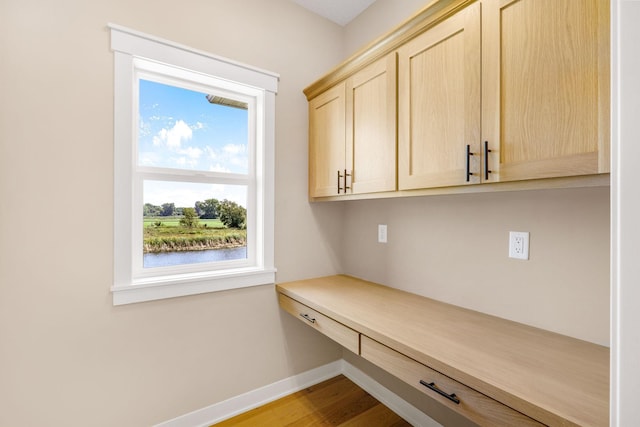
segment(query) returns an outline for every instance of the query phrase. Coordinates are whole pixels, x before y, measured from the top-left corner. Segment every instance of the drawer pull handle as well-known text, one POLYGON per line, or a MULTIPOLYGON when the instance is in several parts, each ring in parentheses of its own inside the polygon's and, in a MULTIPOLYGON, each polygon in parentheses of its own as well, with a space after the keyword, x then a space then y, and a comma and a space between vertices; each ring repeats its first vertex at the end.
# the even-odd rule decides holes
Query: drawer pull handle
POLYGON ((441 390, 436 386, 434 382, 428 383, 424 380, 420 380, 420 384, 434 391, 452 401, 457 404, 461 403, 460 402, 460 400, 455 394, 455 393, 450 394, 450 395, 445 392, 441 390))
POLYGON ((315 318, 311 318, 308 314, 302 314, 301 312, 300 316, 304 318, 306 320, 312 323, 316 323, 316 319, 315 318))

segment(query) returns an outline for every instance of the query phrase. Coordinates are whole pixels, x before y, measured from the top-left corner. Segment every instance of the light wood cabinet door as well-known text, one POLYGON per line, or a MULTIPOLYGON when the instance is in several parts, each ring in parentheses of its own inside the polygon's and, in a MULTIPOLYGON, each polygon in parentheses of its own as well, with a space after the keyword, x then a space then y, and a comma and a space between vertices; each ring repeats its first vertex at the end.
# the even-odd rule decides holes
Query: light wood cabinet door
POLYGON ((483 0, 482 22, 483 34, 482 139, 489 142, 489 181, 504 181, 592 174, 609 171, 609 2, 604 0, 483 0))
POLYGON ((400 190, 460 185, 480 182, 476 172, 467 179, 467 162, 466 147, 470 144, 470 152, 477 154, 469 156, 469 172, 477 170, 480 136, 481 83, 480 16, 480 3, 475 3, 435 26, 398 49, 398 116, 399 186, 400 190))
POLYGON ((396 57, 394 52, 371 64, 340 83, 312 99, 309 104, 310 149, 309 156, 309 193, 311 197, 321 197, 379 192, 396 190, 396 57))
POLYGON ((358 194, 396 190, 396 54, 392 53, 355 74, 346 81, 346 101, 347 133, 346 169, 351 176, 348 181, 351 193, 358 194))
POLYGON ((309 102, 309 197, 321 197, 337 195, 343 180, 338 178, 338 172, 344 173, 345 165, 346 140, 345 91, 345 83, 342 82, 316 97, 309 102))

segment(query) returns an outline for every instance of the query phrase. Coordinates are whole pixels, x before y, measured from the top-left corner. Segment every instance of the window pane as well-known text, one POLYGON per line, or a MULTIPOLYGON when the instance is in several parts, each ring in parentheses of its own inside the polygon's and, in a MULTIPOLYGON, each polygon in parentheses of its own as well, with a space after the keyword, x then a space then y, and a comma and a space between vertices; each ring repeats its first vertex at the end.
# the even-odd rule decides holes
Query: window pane
POLYGON ((230 185, 158 181, 146 180, 143 187, 143 267, 147 268, 247 259, 246 222, 247 187, 240 185, 230 185))
POLYGON ((141 79, 139 85, 138 165, 145 166, 248 174, 248 115, 247 104, 241 101, 212 94, 203 93, 141 79))

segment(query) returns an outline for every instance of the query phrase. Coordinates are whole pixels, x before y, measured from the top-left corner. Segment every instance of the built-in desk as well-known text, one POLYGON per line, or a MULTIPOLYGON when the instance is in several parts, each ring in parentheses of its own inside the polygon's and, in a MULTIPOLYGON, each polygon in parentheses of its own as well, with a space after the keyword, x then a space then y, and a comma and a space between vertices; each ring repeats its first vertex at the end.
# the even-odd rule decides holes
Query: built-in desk
POLYGON ((310 326, 315 328, 361 356, 386 370, 424 393, 426 397, 436 399, 480 425, 518 425, 607 426, 609 421, 609 348, 448 304, 347 276, 340 275, 278 284, 279 301, 282 308, 310 326))

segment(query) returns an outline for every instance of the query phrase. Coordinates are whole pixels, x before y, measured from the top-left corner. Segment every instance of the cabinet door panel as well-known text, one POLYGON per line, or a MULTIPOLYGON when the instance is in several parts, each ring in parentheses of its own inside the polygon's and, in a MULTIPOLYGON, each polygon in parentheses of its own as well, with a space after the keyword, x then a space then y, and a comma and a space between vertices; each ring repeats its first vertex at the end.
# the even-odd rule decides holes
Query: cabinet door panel
POLYGON ((608 20, 608 2, 600 0, 524 0, 508 1, 490 0, 485 3, 483 82, 483 120, 484 138, 490 142, 492 151, 490 160, 492 172, 490 180, 500 181, 590 174, 607 171, 606 160, 599 155, 608 151, 608 71, 603 74, 604 62, 608 63, 608 49, 603 44, 603 19, 608 20))
MULTIPOLYGON (((479 155, 480 136, 480 4, 476 3, 434 27, 399 49, 399 189, 411 189, 466 184, 466 144, 472 145, 472 150, 479 155)), ((477 156, 473 156, 472 169, 478 171, 477 156)), ((479 176, 475 173, 471 182, 478 182, 479 176)))
POLYGON ((346 164, 351 173, 351 190, 354 194, 396 190, 396 54, 391 54, 357 73, 347 80, 346 97, 347 123, 347 141, 346 164))
POLYGON ((310 101, 309 109, 309 193, 311 197, 333 196, 338 194, 338 171, 345 171, 345 86, 344 82, 332 88, 310 101))

